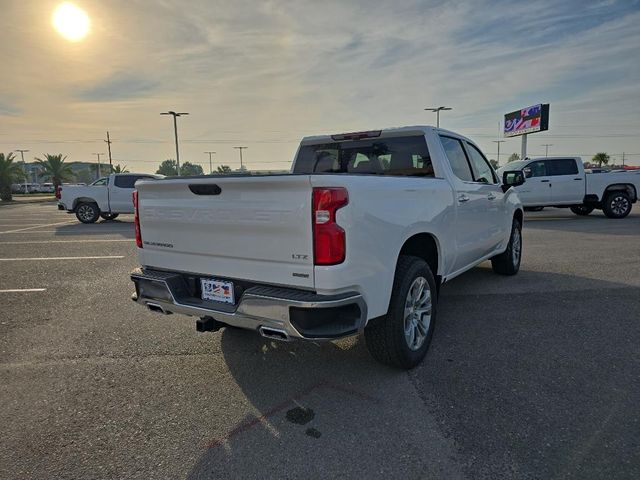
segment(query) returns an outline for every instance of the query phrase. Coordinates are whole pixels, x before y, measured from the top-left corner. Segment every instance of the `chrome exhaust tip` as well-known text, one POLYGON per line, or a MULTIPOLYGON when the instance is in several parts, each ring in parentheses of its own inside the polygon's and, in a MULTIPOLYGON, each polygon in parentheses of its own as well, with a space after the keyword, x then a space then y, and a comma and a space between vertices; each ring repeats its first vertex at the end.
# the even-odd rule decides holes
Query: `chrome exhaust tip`
POLYGON ((172 313, 165 310, 161 305, 149 302, 147 302, 146 305, 149 310, 156 313, 160 313, 166 315, 168 315, 172 313))
POLYGON ((259 331, 260 335, 266 338, 287 342, 290 341, 290 337, 285 330, 268 327, 260 326, 259 331))

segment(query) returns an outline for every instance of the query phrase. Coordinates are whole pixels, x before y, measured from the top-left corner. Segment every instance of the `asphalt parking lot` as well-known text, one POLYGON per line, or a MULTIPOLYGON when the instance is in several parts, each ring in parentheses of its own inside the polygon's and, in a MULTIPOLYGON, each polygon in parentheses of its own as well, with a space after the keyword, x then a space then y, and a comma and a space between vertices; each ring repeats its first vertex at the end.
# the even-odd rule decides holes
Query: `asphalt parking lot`
POLYGON ((149 313, 129 300, 133 288, 127 274, 137 265, 131 216, 85 226, 50 204, 0 206, 0 373, 2 387, 0 458, 0 478, 353 478, 640 478, 640 206, 625 220, 610 220, 597 212, 583 219, 556 208, 525 215, 523 270, 516 277, 497 277, 486 263, 443 287, 434 339, 425 363, 409 373, 387 369, 370 359, 362 338, 327 344, 277 343, 238 329, 198 335, 190 318, 149 313))

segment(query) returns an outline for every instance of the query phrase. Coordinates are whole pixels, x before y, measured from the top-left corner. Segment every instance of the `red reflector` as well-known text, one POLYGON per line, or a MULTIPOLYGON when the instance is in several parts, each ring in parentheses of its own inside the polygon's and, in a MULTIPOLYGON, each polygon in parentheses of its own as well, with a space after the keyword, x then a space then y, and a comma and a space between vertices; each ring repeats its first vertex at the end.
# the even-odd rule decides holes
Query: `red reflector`
POLYGON ((134 208, 134 224, 136 244, 138 248, 143 248, 143 245, 141 235, 139 216, 138 205, 138 191, 134 190, 132 195, 134 208))
POLYGON ((346 255, 345 231, 336 223, 336 211, 348 204, 348 193, 346 189, 341 187, 313 187, 313 208, 312 215, 314 242, 314 265, 335 265, 343 262, 346 255))
POLYGON ((375 138, 381 136, 381 129, 376 131, 356 132, 340 134, 332 135, 331 134, 331 138, 335 141, 354 140, 360 140, 366 138, 375 138))

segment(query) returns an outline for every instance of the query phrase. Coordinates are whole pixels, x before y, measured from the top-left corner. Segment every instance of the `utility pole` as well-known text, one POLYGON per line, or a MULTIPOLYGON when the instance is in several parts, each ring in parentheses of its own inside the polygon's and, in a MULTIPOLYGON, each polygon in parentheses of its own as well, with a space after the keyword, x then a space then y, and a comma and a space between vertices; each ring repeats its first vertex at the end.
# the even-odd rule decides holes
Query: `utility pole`
POLYGON ((496 140, 498 141, 493 141, 493 143, 497 143, 497 163, 499 167, 500 165, 500 144, 505 142, 505 140, 496 140))
POLYGON ((439 117, 440 111, 445 111, 452 110, 452 108, 450 107, 441 106, 439 107, 430 107, 423 109, 426 111, 431 111, 436 113, 437 117, 437 128, 439 128, 439 117))
POLYGON ((212 173, 212 155, 217 153, 214 151, 205 151, 204 153, 209 155, 210 173, 211 175, 212 173))
POLYGON ((94 153, 92 154, 97 156, 98 167, 97 170, 98 174, 97 176, 98 180, 101 176, 100 161, 100 156, 105 154, 103 153, 94 153))
POLYGON ((625 152, 623 152, 622 155, 622 165, 624 168, 625 164, 625 152))
POLYGON ((112 161, 111 148, 111 144, 112 142, 110 140, 109 131, 106 132, 107 139, 103 141, 108 144, 108 150, 110 169, 110 174, 112 171, 112 161))
POLYGON ((166 112, 159 113, 162 115, 172 115, 174 124, 175 142, 176 153, 177 171, 177 175, 180 176, 180 169, 179 148, 178 144, 177 121, 177 117, 186 115, 190 114, 186 112, 181 112, 170 111, 166 112))
POLYGON ((542 146, 546 147, 545 148, 545 157, 548 157, 548 150, 550 146, 553 146, 553 144, 543 144, 542 146))
POLYGON ((25 173, 24 187, 25 193, 25 194, 28 193, 27 180, 28 177, 26 165, 24 158, 24 153, 30 151, 27 149, 16 149, 15 152, 20 152, 23 165, 23 169, 25 173))
POLYGON ((241 165, 240 169, 243 170, 243 162, 242 151, 243 149, 247 149, 249 147, 243 146, 236 146, 232 148, 234 148, 239 150, 240 154, 240 161, 241 165))

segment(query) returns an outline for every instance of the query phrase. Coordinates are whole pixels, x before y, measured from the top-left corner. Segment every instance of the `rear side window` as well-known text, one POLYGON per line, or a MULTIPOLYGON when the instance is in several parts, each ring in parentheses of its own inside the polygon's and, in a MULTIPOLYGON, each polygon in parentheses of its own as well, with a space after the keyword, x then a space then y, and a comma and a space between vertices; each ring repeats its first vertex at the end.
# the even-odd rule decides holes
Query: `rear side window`
POLYGON ((151 178, 147 176, 135 175, 122 175, 115 177, 114 185, 119 188, 133 189, 136 181, 140 179, 151 178))
POLYGON ((460 179, 464 181, 473 182, 473 175, 462 144, 460 140, 451 137, 441 136, 441 142, 454 174, 460 179))
POLYGON ((554 176, 565 175, 574 175, 578 173, 578 168, 574 159, 563 159, 559 160, 547 161, 547 170, 549 174, 554 176))
POLYGON ((404 137, 371 139, 302 146, 295 161, 293 173, 309 174, 314 173, 329 173, 372 174, 394 176, 419 176, 434 177, 434 172, 425 138, 421 135, 404 137))

